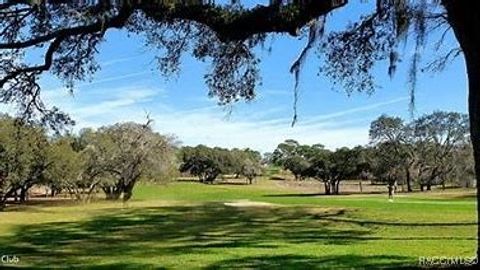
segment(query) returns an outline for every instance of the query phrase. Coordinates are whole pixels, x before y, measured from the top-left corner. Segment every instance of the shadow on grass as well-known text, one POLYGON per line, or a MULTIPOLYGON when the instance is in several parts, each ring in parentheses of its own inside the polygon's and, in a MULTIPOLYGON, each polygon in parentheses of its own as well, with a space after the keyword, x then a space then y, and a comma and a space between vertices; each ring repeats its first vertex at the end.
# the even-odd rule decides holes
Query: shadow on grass
POLYGON ((409 262, 406 256, 365 256, 349 255, 327 256, 318 257, 291 255, 280 255, 278 256, 271 256, 251 257, 222 261, 205 268, 209 270, 226 269, 257 269, 261 270, 280 269, 308 269, 312 270, 317 269, 349 269, 361 267, 363 269, 373 269, 385 268, 400 269, 415 269, 414 267, 405 265, 409 262))
POLYGON ((405 264, 409 258, 405 257, 344 256, 324 257, 283 256, 269 257, 246 257, 235 260, 219 261, 218 252, 227 248, 272 249, 289 244, 350 245, 360 241, 368 241, 372 228, 351 224, 347 226, 340 226, 335 222, 327 219, 344 216, 345 211, 327 210, 321 215, 294 208, 231 207, 218 203, 211 203, 199 206, 180 206, 118 209, 111 209, 88 220, 76 222, 55 222, 18 226, 13 235, 0 237, 0 254, 14 254, 21 258, 21 265, 47 268, 58 267, 109 269, 155 269, 163 265, 134 264, 130 262, 150 258, 161 258, 165 256, 187 255, 215 256, 215 263, 210 265, 208 269, 237 268, 255 268, 264 269, 292 267, 316 269, 322 265, 345 267, 364 267, 364 265, 387 266, 392 263, 405 264))

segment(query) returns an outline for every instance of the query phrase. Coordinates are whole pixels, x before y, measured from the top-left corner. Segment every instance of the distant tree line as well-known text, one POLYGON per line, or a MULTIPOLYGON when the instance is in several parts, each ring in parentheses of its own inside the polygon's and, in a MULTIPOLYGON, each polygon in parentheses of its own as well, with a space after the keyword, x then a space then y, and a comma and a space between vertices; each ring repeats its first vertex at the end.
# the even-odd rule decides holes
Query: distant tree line
POLYGON ((50 195, 67 194, 78 200, 88 201, 98 192, 103 192, 106 199, 127 201, 131 198, 134 187, 140 181, 162 181, 173 179, 180 173, 198 177, 200 182, 210 184, 221 176, 243 177, 250 185, 262 172, 264 163, 279 166, 291 172, 296 180, 317 179, 323 183, 326 194, 339 194, 341 180, 361 179, 388 185, 390 189, 398 184, 406 185, 406 192, 415 189, 428 190, 437 185, 471 186, 474 178, 474 164, 469 134, 468 117, 459 113, 438 111, 408 122, 397 117, 381 116, 371 123, 369 133, 370 141, 368 145, 351 148, 343 147, 333 151, 325 148, 322 144, 304 145, 294 140, 288 140, 279 144, 273 153, 262 156, 259 152, 249 149, 230 149, 201 145, 178 148, 174 138, 152 131, 150 119, 144 124, 128 122, 106 126, 96 129, 83 129, 77 134, 50 134, 41 126, 0 114, 0 211, 10 201, 25 202, 28 198, 29 191, 36 186, 47 187, 50 195))
POLYGON ((152 131, 150 120, 145 124, 140 124, 128 122, 102 127, 96 130, 90 129, 84 129, 77 135, 70 134, 49 136, 44 128, 2 114, 0 118, 0 209, 4 208, 8 200, 25 201, 29 190, 35 186, 48 187, 52 197, 61 192, 66 193, 79 200, 89 200, 93 194, 100 190, 104 192, 107 199, 115 200, 122 199, 127 202, 131 197, 134 186, 140 179, 151 180, 169 179, 176 171, 175 144, 172 138, 164 136, 152 131))
POLYGON ((211 148, 204 145, 199 145, 194 147, 185 146, 180 151, 180 157, 181 163, 180 168, 180 172, 189 174, 198 177, 200 182, 205 183, 212 183, 220 174, 227 174, 234 175, 237 177, 242 176, 246 178, 251 185, 256 176, 261 175, 261 169, 260 162, 262 157, 259 152, 249 149, 239 149, 235 148, 230 150, 228 149, 217 147, 211 148))
POLYGON ((424 116, 407 123, 400 118, 383 115, 371 123, 369 134, 370 144, 366 146, 358 146, 351 149, 344 147, 333 151, 326 149, 321 144, 303 145, 294 140, 288 140, 278 145, 274 152, 268 156, 270 163, 284 168, 292 173, 297 181, 307 178, 317 179, 325 183, 325 194, 338 194, 340 181, 351 179, 367 179, 393 186, 400 184, 405 184, 409 192, 413 190, 413 186, 417 185, 421 190, 430 190, 433 185, 446 185, 447 181, 455 185, 469 186, 474 178, 474 164, 469 134, 468 118, 465 114, 438 111, 424 116))

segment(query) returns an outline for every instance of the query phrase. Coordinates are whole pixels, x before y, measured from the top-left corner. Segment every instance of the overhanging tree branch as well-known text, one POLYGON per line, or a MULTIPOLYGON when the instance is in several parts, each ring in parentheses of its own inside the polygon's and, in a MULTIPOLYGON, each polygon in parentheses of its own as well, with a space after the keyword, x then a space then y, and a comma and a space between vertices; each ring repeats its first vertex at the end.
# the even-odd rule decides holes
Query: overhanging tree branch
POLYGON ((224 7, 210 4, 188 5, 177 5, 170 7, 155 1, 139 1, 135 3, 125 2, 121 4, 119 14, 111 19, 104 21, 100 20, 92 24, 54 30, 49 33, 23 41, 4 43, 0 43, 0 49, 20 49, 40 44, 51 40, 59 36, 66 35, 74 36, 79 34, 92 33, 105 29, 123 27, 134 11, 142 11, 152 20, 160 22, 178 20, 192 21, 207 26, 216 33, 219 39, 225 42, 239 40, 245 40, 257 34, 274 33, 287 33, 294 36, 298 34, 298 30, 313 20, 347 4, 347 0, 324 0, 320 1, 308 0, 282 6, 275 5, 261 6, 245 10, 230 10, 224 7))
POLYGON ((211 95, 219 96, 219 104, 226 104, 241 99, 253 99, 255 86, 259 77, 257 67, 258 60, 251 50, 267 33, 284 33, 298 36, 300 29, 319 17, 347 4, 347 0, 291 0, 271 1, 269 5, 258 5, 252 8, 245 8, 239 5, 221 5, 202 0, 180 1, 127 1, 97 0, 85 5, 82 1, 46 0, 42 1, 28 0, 6 1, 0 5, 0 15, 10 14, 14 16, 0 16, 0 32, 5 34, 0 37, 0 53, 3 57, 0 69, 0 89, 6 101, 25 102, 32 91, 26 88, 40 87, 36 81, 38 76, 46 71, 52 71, 56 76, 65 81, 68 88, 73 87, 73 81, 83 79, 86 75, 95 73, 96 68, 87 64, 94 62, 93 53, 98 42, 75 48, 70 44, 85 42, 92 36, 97 36, 99 41, 107 29, 126 27, 129 32, 151 34, 153 38, 147 38, 147 43, 159 49, 167 51, 168 63, 161 63, 172 70, 180 54, 190 46, 185 40, 179 42, 180 35, 170 33, 164 29, 173 29, 189 34, 192 28, 197 30, 191 35, 196 35, 189 43, 194 43, 193 56, 201 60, 209 57, 212 61, 213 71, 205 77, 211 95), (47 47, 44 56, 44 62, 40 64, 32 64, 23 60, 24 55, 43 46, 47 47), (175 48, 183 50, 181 53, 169 54, 175 48), (58 63, 67 68, 63 71, 57 68, 58 63), (73 52, 63 48, 72 48, 73 52), (74 74, 68 77, 65 73, 74 74), (81 53, 83 49, 89 53, 81 53))

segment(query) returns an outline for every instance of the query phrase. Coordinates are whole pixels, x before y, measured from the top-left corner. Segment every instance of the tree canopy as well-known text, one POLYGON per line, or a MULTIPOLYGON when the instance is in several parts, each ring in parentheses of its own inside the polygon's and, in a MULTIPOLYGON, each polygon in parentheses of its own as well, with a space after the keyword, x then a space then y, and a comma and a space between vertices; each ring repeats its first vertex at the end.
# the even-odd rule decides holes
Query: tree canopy
POLYGON ((85 129, 77 135, 50 136, 44 128, 9 116, 0 116, 0 210, 4 207, 9 199, 24 201, 30 189, 35 186, 42 186, 48 188, 53 196, 61 192, 68 194, 79 200, 89 200, 93 194, 101 188, 105 193, 108 199, 117 199, 121 198, 126 201, 131 198, 133 189, 137 182, 141 180, 148 181, 154 180, 158 182, 172 178, 177 165, 174 153, 176 149, 175 141, 170 137, 151 131, 150 124, 120 123, 110 126, 103 127, 97 130, 85 129))
POLYGON ((0 99, 4 102, 17 104, 27 116, 33 117, 38 116, 42 122, 53 124, 58 123, 69 124, 73 121, 55 107, 48 109, 40 99, 41 86, 38 81, 40 75, 47 71, 64 81, 66 86, 72 90, 76 81, 87 79, 100 68, 94 58, 107 30, 121 27, 130 33, 143 35, 148 45, 163 52, 157 58, 159 70, 166 75, 179 71, 180 56, 188 51, 194 57, 200 60, 212 60, 211 72, 205 76, 205 81, 209 88, 209 95, 218 97, 221 104, 231 103, 240 99, 248 100, 254 98, 259 76, 258 65, 259 60, 251 49, 263 42, 267 33, 287 33, 298 36, 300 29, 312 21, 345 4, 345 1, 272 1, 267 5, 261 5, 246 9, 237 1, 227 4, 217 4, 213 1, 194 0, 190 1, 113 1, 109 0, 87 1, 35 1, 6 1, 0 5, 0 51, 1 55, 0 82, 0 99), (43 63, 28 63, 27 56, 34 50, 43 51, 43 63))
POLYGON ((167 76, 179 71, 181 56, 188 53, 198 60, 211 62, 211 68, 204 78, 211 96, 217 97, 220 104, 228 104, 242 99, 249 100, 254 98, 260 75, 258 64, 260 60, 252 49, 263 44, 268 34, 288 34, 294 36, 308 36, 307 44, 291 67, 297 81, 308 50, 319 49, 324 54, 325 64, 321 66, 322 73, 341 85, 346 92, 359 91, 373 92, 375 88, 374 78, 370 72, 376 62, 385 60, 390 63, 388 74, 393 75, 401 56, 398 48, 401 41, 409 36, 409 29, 417 43, 410 74, 411 91, 414 91, 421 50, 426 41, 426 35, 432 31, 443 28, 447 21, 443 9, 437 4, 426 1, 376 0, 372 12, 349 26, 344 31, 330 33, 323 39, 327 14, 347 4, 347 0, 273 0, 250 7, 237 0, 219 2, 207 0, 177 1, 117 1, 107 0, 85 1, 5 1, 0 7, 0 21, 4 22, 0 42, 2 57, 2 68, 0 74, 1 95, 3 102, 14 102, 29 116, 38 116, 46 123, 72 123, 71 119, 54 107, 49 109, 41 102, 39 76, 47 70, 63 81, 68 88, 73 89, 75 82, 90 78, 100 67, 95 60, 97 49, 104 40, 105 33, 110 29, 123 29, 130 33, 143 36, 148 46, 159 53, 156 58, 160 72, 167 76), (43 62, 31 63, 27 58, 34 51, 42 53, 43 62))
POLYGON ((326 194, 339 194, 340 182, 344 180, 370 180, 374 182, 386 184, 390 186, 407 185, 407 192, 413 191, 414 187, 430 190, 432 186, 439 185, 445 186, 448 181, 451 185, 468 186, 474 177, 472 156, 467 156, 471 147, 468 117, 464 114, 453 112, 437 111, 407 122, 400 118, 383 115, 372 121, 370 129, 370 144, 351 148, 344 147, 334 150, 325 149, 322 144, 304 145, 291 139, 279 144, 271 156, 270 163, 282 167, 292 173, 297 181, 312 178, 324 182, 326 194))
POLYGON ((221 174, 233 174, 237 176, 243 175, 248 179, 250 185, 255 177, 261 174, 260 162, 261 156, 259 152, 247 148, 242 150, 235 148, 230 150, 228 149, 217 147, 211 148, 204 145, 199 145, 194 147, 186 146, 181 149, 179 154, 181 163, 179 170, 184 173, 188 173, 199 178, 200 182, 205 183, 212 183, 221 174))

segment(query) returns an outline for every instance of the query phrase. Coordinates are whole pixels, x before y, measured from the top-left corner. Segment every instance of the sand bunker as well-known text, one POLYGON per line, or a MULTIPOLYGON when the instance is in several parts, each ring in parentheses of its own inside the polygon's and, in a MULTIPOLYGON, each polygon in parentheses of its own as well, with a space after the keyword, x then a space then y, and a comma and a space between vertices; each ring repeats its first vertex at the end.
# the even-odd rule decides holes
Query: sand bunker
POLYGON ((276 204, 264 202, 259 202, 247 200, 239 200, 237 201, 224 203, 224 205, 228 206, 237 207, 272 207, 276 206, 276 204))

